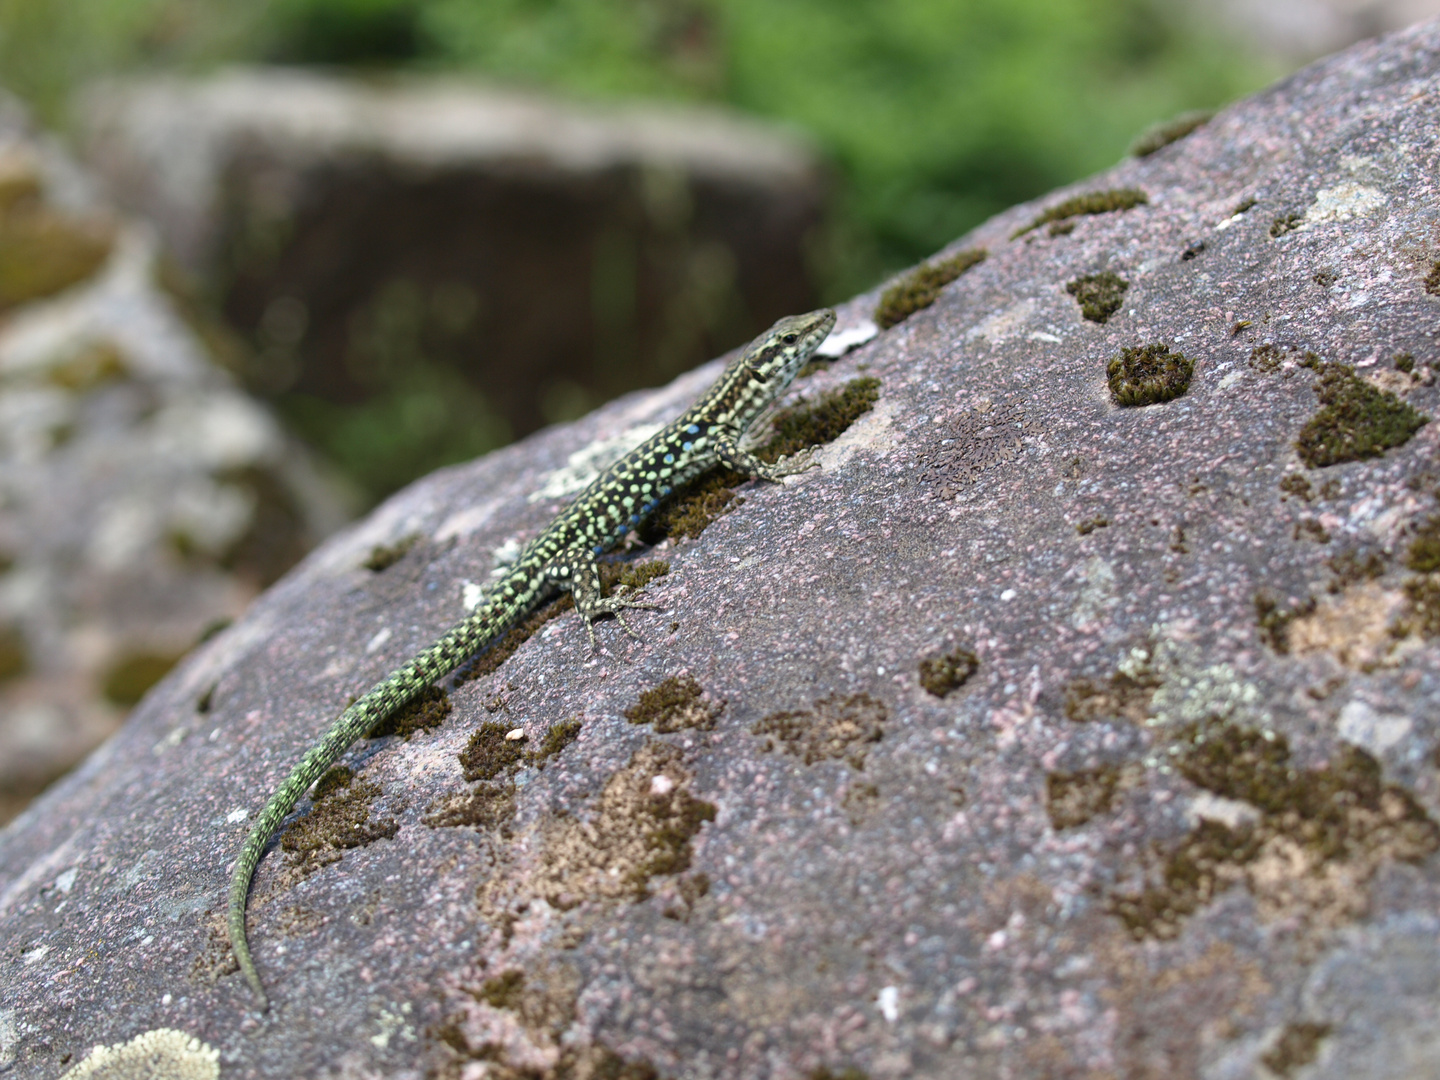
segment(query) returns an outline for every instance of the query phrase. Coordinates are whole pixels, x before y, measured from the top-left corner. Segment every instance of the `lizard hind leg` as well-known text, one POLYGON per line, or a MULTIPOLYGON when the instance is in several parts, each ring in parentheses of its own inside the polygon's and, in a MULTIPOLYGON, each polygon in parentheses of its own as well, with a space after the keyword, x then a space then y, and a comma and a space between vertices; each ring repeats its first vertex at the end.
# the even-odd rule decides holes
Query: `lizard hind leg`
POLYGON ((628 636, 640 640, 640 636, 633 631, 621 614, 626 610, 658 610, 660 605, 633 598, 638 591, 627 585, 618 585, 610 597, 603 596, 599 565, 592 553, 584 552, 557 561, 547 568, 547 574, 558 587, 571 592, 577 610, 584 620, 592 651, 599 648, 594 629, 594 621, 604 615, 613 616, 628 636))

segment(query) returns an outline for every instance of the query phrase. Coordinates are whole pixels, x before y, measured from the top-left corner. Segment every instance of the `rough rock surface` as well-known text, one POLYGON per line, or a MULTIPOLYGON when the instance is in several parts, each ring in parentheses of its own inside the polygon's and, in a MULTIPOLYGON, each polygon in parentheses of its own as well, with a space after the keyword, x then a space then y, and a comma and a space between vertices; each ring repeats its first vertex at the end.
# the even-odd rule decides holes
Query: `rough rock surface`
POLYGON ((825 183, 814 151, 788 131, 713 110, 644 106, 600 108, 445 80, 363 81, 295 70, 236 70, 202 80, 152 79, 105 85, 87 96, 80 114, 87 156, 121 202, 156 220, 167 244, 254 345, 253 383, 268 393, 291 393, 346 404, 413 388, 417 365, 462 375, 485 401, 455 421, 476 431, 483 423, 521 435, 625 391, 661 383, 759 331, 779 316, 814 305, 804 251, 824 205, 825 183))
MULTIPOLYGON (((745 494, 699 536, 662 545, 670 572, 648 586, 665 611, 634 617, 642 642, 604 626, 597 656, 573 612, 550 622, 499 666, 453 689, 438 726, 359 745, 295 832, 262 863, 251 902, 252 940, 275 1010, 256 1020, 219 930, 228 866, 261 799, 350 696, 437 636, 503 552, 539 529, 606 440, 676 413, 716 373, 714 366, 411 488, 316 553, 154 691, 118 735, 0 836, 0 1063, 51 1078, 95 1044, 124 1046, 146 1031, 188 1032, 229 1076, 1397 1078, 1429 1075, 1440 1047, 1440 842, 1437 468, 1439 389, 1440 268, 1440 24, 1432 23, 1334 57, 1229 110, 1175 145, 988 223, 961 243, 990 251, 927 306, 796 387, 811 399, 862 374, 881 380, 877 405, 818 454, 824 468, 745 494), (1174 379, 1190 364, 1184 392, 1158 404, 1117 407, 1106 371, 1126 347, 1174 379), (1129 284, 1107 321, 1088 321, 1067 283, 1110 270, 1129 284), (1324 444, 1355 459, 1307 467, 1297 447, 1324 444), (371 548, 419 537, 384 570, 371 548), (1065 218, 1056 207, 1071 205, 1132 207, 1065 218)), ((872 315, 871 295, 842 309, 842 328, 872 315)))
POLYGON ((0 821, 8 820, 44 785, 77 762, 112 732, 147 688, 216 621, 239 614, 253 597, 345 519, 343 503, 265 408, 239 390, 161 283, 154 238, 140 225, 113 213, 63 153, 30 128, 21 110, 8 99, 0 103, 0 821))

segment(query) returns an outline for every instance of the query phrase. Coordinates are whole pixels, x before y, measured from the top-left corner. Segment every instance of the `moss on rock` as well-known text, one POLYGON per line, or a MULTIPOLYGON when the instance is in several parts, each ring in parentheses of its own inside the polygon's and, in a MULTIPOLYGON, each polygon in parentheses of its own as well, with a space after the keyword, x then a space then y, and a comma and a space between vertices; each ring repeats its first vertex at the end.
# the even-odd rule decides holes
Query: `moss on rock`
POLYGON ((1376 457, 1407 442, 1430 419, 1391 393, 1380 389, 1357 375, 1350 365, 1322 363, 1316 365, 1319 376, 1314 388, 1322 406, 1304 426, 1295 440, 1296 451, 1307 466, 1313 468, 1376 457))
POLYGON ((1165 402, 1183 395, 1188 388, 1193 372, 1193 362, 1180 353, 1172 353, 1167 345, 1156 343, 1137 348, 1127 347, 1107 364, 1107 378, 1113 400, 1119 406, 1142 406, 1165 402))
POLYGON ((1130 283, 1109 270, 1097 274, 1083 276, 1073 280, 1066 285, 1066 291, 1076 298, 1085 319, 1102 325, 1122 306, 1124 295, 1130 283))
POLYGON ((967 249, 946 258, 923 263, 908 273, 884 291, 874 313, 875 322, 883 330, 898 324, 916 312, 932 305, 944 287, 987 257, 985 249, 967 249))
POLYGON ((1044 211, 1029 223, 1012 234, 1011 239, 1017 239, 1043 225, 1062 222, 1074 217, 1086 215, 1095 215, 1131 209, 1149 202, 1148 196, 1141 190, 1127 188, 1088 193, 1072 197, 1044 211))

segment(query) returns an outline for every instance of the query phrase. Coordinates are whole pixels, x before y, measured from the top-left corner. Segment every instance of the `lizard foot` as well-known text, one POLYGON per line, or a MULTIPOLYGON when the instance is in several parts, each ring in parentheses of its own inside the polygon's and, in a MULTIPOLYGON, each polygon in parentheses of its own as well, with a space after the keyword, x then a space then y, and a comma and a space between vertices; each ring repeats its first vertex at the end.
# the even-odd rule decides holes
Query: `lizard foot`
POLYGON ((661 606, 651 602, 632 599, 627 594, 635 591, 629 586, 621 584, 611 596, 596 600, 581 614, 584 619, 592 650, 598 651, 598 644, 593 625, 596 618, 607 614, 613 616, 628 636, 638 640, 644 640, 626 622, 623 615, 623 610, 661 610, 661 606))

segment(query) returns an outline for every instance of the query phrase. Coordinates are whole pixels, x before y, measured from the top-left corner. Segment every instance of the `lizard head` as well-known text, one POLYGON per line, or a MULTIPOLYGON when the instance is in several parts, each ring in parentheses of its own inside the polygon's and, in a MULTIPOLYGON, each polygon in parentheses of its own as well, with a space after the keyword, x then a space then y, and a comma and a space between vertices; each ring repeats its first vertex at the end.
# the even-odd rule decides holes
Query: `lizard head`
POLYGON ((741 362, 751 373, 777 393, 787 387, 834 327, 836 320, 835 312, 827 307, 809 313, 782 318, 746 348, 741 362))

